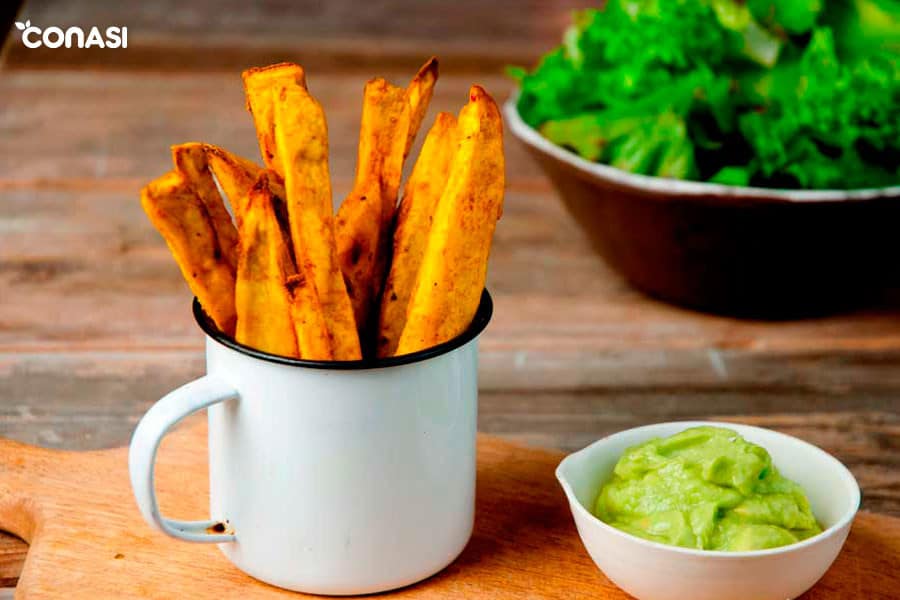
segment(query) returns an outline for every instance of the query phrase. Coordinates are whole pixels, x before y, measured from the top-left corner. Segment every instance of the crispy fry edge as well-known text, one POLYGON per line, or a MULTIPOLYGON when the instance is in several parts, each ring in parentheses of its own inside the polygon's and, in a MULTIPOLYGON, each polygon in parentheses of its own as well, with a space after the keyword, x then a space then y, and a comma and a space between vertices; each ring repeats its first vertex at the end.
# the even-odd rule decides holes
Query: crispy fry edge
POLYGON ((209 144, 203 144, 203 148, 206 155, 208 165, 229 202, 234 218, 236 229, 240 229, 241 223, 249 201, 249 194, 263 168, 250 160, 234 154, 220 147, 209 144))
POLYGON ((202 201, 181 173, 173 171, 147 184, 141 191, 141 204, 150 221, 163 237, 192 293, 197 297, 204 310, 222 331, 229 335, 234 333, 236 317, 234 294, 235 282, 235 270, 224 260, 211 220, 202 201))
POLYGON ((284 62, 262 67, 256 67, 243 71, 242 76, 246 99, 246 106, 253 119, 257 134, 258 142, 263 160, 267 168, 276 172, 283 180, 284 172, 277 155, 275 138, 273 112, 274 108, 274 87, 276 83, 293 81, 302 86, 306 86, 305 72, 301 66, 293 63, 284 62))
POLYGON ((236 269, 239 249, 238 232, 226 207, 211 172, 203 143, 190 142, 172 146, 171 151, 174 166, 189 182, 203 203, 206 209, 224 257, 232 269, 236 269))
POLYGON ((414 143, 417 134, 424 119, 433 94, 435 85, 439 76, 439 66, 438 59, 432 55, 422 66, 407 88, 407 100, 410 106, 410 119, 404 156, 408 155, 414 143))

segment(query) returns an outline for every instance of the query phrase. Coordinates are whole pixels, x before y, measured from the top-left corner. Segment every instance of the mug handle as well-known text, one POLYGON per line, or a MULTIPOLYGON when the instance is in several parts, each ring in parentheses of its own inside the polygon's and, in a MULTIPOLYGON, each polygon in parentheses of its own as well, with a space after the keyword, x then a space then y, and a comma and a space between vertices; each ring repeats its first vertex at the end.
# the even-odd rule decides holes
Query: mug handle
POLYGON ((164 518, 160 513, 154 487, 154 467, 157 451, 162 439, 168 431, 188 415, 217 403, 239 397, 238 391, 217 377, 207 375, 184 385, 168 394, 153 405, 140 421, 134 432, 129 449, 129 469, 132 488, 142 516, 153 527, 173 537, 190 542, 211 543, 233 542, 237 537, 232 533, 211 533, 210 529, 222 524, 218 521, 181 521, 164 518))

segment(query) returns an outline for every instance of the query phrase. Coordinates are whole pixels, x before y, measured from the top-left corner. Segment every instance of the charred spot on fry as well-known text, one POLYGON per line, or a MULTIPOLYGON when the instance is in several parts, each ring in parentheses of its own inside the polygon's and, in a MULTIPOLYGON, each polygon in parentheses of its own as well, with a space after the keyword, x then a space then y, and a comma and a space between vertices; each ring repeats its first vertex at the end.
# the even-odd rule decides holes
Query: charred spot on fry
POLYGON ((359 261, 362 255, 363 250, 359 243, 354 242, 350 250, 350 260, 351 264, 356 265, 359 261))
POLYGON ((289 290, 293 293, 296 289, 296 288, 301 286, 306 285, 306 280, 302 273, 298 273, 287 278, 286 284, 289 290))

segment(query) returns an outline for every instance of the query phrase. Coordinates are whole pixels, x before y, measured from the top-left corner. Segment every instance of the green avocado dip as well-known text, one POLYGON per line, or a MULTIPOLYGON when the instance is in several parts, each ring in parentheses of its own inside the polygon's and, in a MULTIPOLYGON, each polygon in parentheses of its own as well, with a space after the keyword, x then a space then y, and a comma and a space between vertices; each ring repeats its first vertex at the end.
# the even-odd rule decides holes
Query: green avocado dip
POLYGON ((789 545, 821 532, 802 487, 779 474, 766 450, 745 440, 734 431, 724 428, 704 426, 689 429, 667 438, 656 438, 627 449, 616 465, 613 477, 601 489, 595 505, 595 515, 610 525, 633 535, 660 543, 703 550, 750 551, 789 545))

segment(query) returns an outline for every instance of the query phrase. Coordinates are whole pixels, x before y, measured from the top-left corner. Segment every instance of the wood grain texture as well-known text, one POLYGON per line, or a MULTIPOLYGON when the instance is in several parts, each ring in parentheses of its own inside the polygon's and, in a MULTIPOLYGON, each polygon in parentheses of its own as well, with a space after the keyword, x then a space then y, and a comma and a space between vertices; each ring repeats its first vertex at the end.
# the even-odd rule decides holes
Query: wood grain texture
MULTIPOLYGON (((614 382, 604 386, 577 388, 535 389, 531 373, 524 374, 514 368, 514 357, 502 382, 482 352, 479 429, 524 444, 570 450, 580 448, 604 435, 640 424, 670 420, 717 418, 764 426, 802 437, 840 458, 851 469, 863 488, 863 508, 900 516, 900 417, 892 408, 897 402, 891 392, 860 388, 828 391, 752 388, 752 370, 731 389, 701 385, 689 389, 669 382, 629 389, 614 382)), ((0 355, 0 399, 0 435, 31 443, 56 448, 108 448, 126 444, 139 417, 164 393, 204 373, 202 350, 152 352, 88 352, 0 355)), ((606 377, 612 381, 615 365, 609 365, 606 377)), ((636 367, 632 377, 641 375, 636 367)))
MULTIPOLYGON (((409 0, 250 3, 239 0, 182 2, 118 3, 105 0, 30 0, 20 16, 42 25, 128 25, 131 43, 128 51, 26 50, 14 38, 0 82, 0 423, 0 435, 54 448, 109 448, 126 443, 139 416, 165 392, 203 372, 202 337, 190 318, 189 294, 163 244, 139 210, 136 193, 142 183, 170 168, 167 148, 174 142, 203 139, 255 158, 257 152, 251 120, 244 110, 239 71, 247 66, 294 59, 309 68, 310 87, 328 111, 335 199, 345 196, 352 182, 363 81, 377 74, 404 83, 428 54, 439 54, 442 72, 426 127, 438 110, 459 110, 471 83, 481 83, 502 102, 513 86, 501 73, 505 63, 529 63, 558 41, 572 7, 597 4, 586 0, 461 0, 451 5, 409 0)), ((863 311, 821 319, 771 323, 734 320, 685 311, 650 300, 631 289, 599 261, 534 164, 514 139, 506 143, 508 190, 505 215, 498 226, 489 284, 497 305, 494 320, 482 339, 479 429, 527 444, 573 449, 613 431, 654 421, 711 417, 761 425, 803 437, 841 458, 861 481, 866 509, 900 516, 900 292, 863 311)), ((16 579, 24 557, 24 542, 0 534, 0 587, 16 579)), ((866 519, 859 521, 841 561, 878 583, 853 544, 862 530, 861 547, 875 543, 866 519)), ((835 597, 827 577, 809 597, 835 597)))
MULTIPOLYGON (((179 142, 202 141, 219 145, 235 153, 261 162, 252 120, 246 110, 239 70, 206 73, 57 71, 11 70, 0 76, 0 96, 5 100, 0 116, 0 136, 17 151, 9 153, 0 164, 0 183, 75 182, 110 184, 113 179, 133 179, 134 186, 170 170, 169 146, 179 142)), ((407 69, 374 66, 362 74, 307 68, 307 78, 310 89, 325 109, 328 123, 331 173, 336 182, 334 198, 343 198, 354 176, 364 83, 371 77, 382 76, 403 87, 429 55, 424 47, 416 65, 407 69)), ((441 74, 422 131, 426 131, 439 111, 458 112, 467 100, 470 84, 479 83, 500 102, 506 99, 514 84, 497 71, 477 74, 441 74)), ((524 175, 533 164, 518 144, 507 144, 508 161, 521 166, 516 170, 524 175)), ((529 181, 543 181, 533 172, 529 181)))
MULTIPOLYGON (((24 563, 28 547, 20 538, 4 533, 0 533, 0 588, 10 587, 15 586, 24 563)), ((0 590, 0 600, 4 598, 1 588, 0 590)))
POLYGON ((501 70, 507 63, 532 63, 550 46, 556 44, 573 8, 597 5, 589 0, 501 0, 487 4, 479 0, 454 1, 451 10, 435 1, 397 0, 376 0, 364 2, 247 2, 240 0, 182 2, 170 0, 134 5, 96 0, 30 0, 21 16, 39 23, 58 23, 68 25, 124 25, 129 27, 129 48, 112 52, 95 49, 26 49, 18 40, 9 47, 9 64, 18 68, 45 67, 192 70, 225 68, 237 71, 252 65, 294 60, 318 69, 366 70, 387 65, 416 68, 416 55, 424 49, 441 56, 447 66, 455 70, 501 70))
MULTIPOLYGON (((17 590, 17 598, 168 598, 181 596, 188 587, 195 598, 292 597, 290 593, 260 583, 234 569, 214 547, 181 543, 153 531, 140 519, 129 490, 126 449, 79 453, 45 450, 0 440, 0 525, 29 541, 31 546, 17 590)), ((581 546, 564 497, 552 474, 561 454, 514 446, 489 437, 479 438, 477 509, 474 536, 461 556, 443 572, 419 584, 394 592, 395 597, 424 598, 488 597, 495 598, 628 598, 597 570, 581 546)), ((806 597, 821 600, 846 597, 885 598, 900 582, 893 567, 900 558, 900 520, 862 512, 854 525, 845 550, 829 573, 806 597)), ((165 440, 159 456, 157 487, 163 512, 179 519, 204 515, 208 500, 205 421, 196 419, 165 440)))

